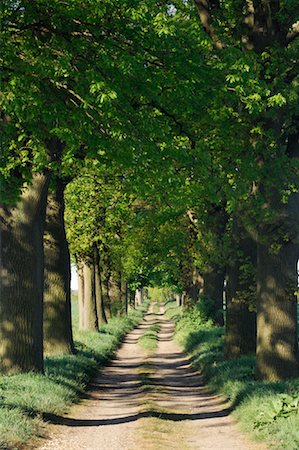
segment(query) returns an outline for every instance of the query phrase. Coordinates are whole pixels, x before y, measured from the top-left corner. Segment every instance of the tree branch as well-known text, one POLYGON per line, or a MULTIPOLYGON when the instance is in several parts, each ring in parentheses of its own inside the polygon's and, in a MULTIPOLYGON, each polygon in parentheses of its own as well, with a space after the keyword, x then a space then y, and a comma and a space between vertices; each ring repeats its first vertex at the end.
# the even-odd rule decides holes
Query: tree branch
POLYGON ((179 129, 181 133, 185 135, 190 141, 191 145, 191 148, 194 149, 196 144, 195 137, 192 136, 190 132, 186 129, 185 125, 178 120, 176 116, 168 111, 162 106, 154 101, 152 101, 148 104, 151 106, 158 109, 161 113, 172 120, 179 129))
POLYGON ((210 10, 209 0, 194 0, 195 4, 197 8, 201 23, 202 23, 203 27, 206 32, 210 37, 213 42, 214 46, 218 49, 220 49, 224 48, 224 44, 221 42, 216 33, 213 27, 212 22, 210 10))

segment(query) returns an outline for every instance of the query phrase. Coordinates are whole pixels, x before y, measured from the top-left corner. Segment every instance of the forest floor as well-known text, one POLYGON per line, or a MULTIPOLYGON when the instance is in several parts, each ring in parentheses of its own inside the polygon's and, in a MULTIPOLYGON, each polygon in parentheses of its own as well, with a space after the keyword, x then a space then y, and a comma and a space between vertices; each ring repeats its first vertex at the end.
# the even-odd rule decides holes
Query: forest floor
POLYGON ((51 422, 46 429, 46 436, 40 444, 39 450, 57 449, 62 450, 76 449, 95 450, 164 450, 168 449, 193 450, 219 449, 224 450, 265 450, 265 445, 252 442, 238 430, 235 420, 231 417, 229 407, 223 398, 211 393, 203 383, 201 376, 192 368, 190 360, 178 347, 173 340, 174 324, 165 317, 162 309, 155 314, 152 309, 145 317, 144 322, 127 336, 112 362, 98 374, 91 385, 84 399, 65 416, 53 416, 51 422), (156 350, 148 353, 138 344, 138 340, 152 325, 160 325, 156 350))

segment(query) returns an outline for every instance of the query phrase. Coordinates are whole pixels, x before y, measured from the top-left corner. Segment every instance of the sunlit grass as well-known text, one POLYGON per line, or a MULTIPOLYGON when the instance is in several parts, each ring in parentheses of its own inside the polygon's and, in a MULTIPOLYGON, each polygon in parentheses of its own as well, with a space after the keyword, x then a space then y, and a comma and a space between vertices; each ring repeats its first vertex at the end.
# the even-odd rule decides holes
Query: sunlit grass
POLYGON ((138 343, 142 349, 146 350, 146 351, 151 353, 155 351, 156 351, 158 343, 158 334, 160 330, 160 325, 158 324, 154 324, 147 328, 143 335, 139 338, 138 343))

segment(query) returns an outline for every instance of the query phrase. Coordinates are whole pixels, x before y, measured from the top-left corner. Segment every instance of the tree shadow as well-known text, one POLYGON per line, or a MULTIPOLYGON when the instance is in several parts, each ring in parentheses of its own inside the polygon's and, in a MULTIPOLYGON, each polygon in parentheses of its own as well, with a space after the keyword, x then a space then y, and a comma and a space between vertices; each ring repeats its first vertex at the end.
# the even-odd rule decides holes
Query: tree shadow
POLYGON ((193 414, 186 414, 167 412, 161 412, 153 409, 128 416, 105 419, 76 419, 68 417, 65 417, 53 414, 43 414, 43 419, 53 424, 71 427, 94 427, 110 425, 115 425, 133 422, 145 418, 158 418, 164 420, 172 421, 176 422, 188 420, 198 420, 220 418, 228 416, 231 411, 227 407, 226 409, 193 414))

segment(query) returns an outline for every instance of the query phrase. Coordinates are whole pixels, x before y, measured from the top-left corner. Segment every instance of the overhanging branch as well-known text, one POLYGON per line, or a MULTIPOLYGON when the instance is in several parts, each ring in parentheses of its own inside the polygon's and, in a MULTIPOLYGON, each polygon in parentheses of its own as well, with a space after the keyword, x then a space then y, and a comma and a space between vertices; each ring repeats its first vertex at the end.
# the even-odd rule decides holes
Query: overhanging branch
POLYGON ((212 24, 212 20, 211 15, 209 1, 207 0, 194 0, 195 4, 197 8, 201 23, 202 23, 203 27, 206 32, 210 37, 214 45, 217 49, 221 49, 224 48, 224 45, 218 37, 216 33, 212 24))

